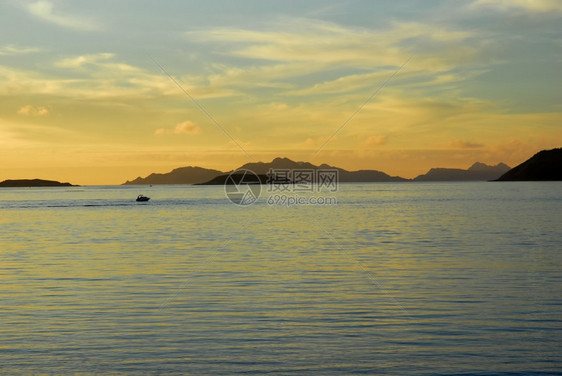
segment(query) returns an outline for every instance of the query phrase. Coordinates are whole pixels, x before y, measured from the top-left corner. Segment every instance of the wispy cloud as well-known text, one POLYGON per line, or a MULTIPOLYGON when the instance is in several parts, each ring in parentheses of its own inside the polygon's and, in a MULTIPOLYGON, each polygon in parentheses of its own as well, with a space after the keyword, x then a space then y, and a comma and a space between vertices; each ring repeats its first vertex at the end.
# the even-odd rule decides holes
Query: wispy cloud
MULTIPOLYGON (((343 76, 336 79, 315 84, 312 86, 302 89, 291 91, 290 94, 295 95, 333 94, 355 92, 362 89, 375 87, 391 75, 395 70, 382 69, 375 72, 349 75, 343 76)), ((395 80, 399 78, 396 76, 395 80)))
POLYGON ((7 44, 9 45, 0 46, 0 56, 18 55, 38 52, 42 50, 41 49, 33 47, 26 47, 18 46, 11 44, 7 44))
POLYGON ((20 133, 16 132, 17 127, 1 118, 0 119, 0 146, 3 150, 12 149, 19 149, 27 147, 33 147, 38 145, 37 141, 30 140, 23 137, 20 133))
POLYGON ((200 132, 200 128, 197 125, 190 121, 186 121, 179 123, 172 129, 160 128, 155 131, 155 135, 172 134, 197 134, 200 132))
POLYGON ((369 137, 363 142, 361 144, 362 147, 371 147, 383 145, 387 143, 388 137, 383 135, 374 135, 376 136, 371 136, 369 137))
POLYGON ((71 140, 73 142, 77 140, 84 141, 84 137, 76 130, 45 124, 42 122, 38 122, 31 118, 12 120, 4 119, 0 118, 0 145, 8 148, 15 149, 19 147, 38 147, 55 144, 63 144, 71 140), (2 141, 7 141, 4 146, 2 141))
POLYGON ((44 0, 40 0, 27 5, 27 10, 33 15, 43 20, 65 28, 88 31, 92 31, 101 29, 100 24, 96 21, 94 19, 72 14, 57 12, 54 11, 54 6, 52 2, 44 0))
MULTIPOLYGON (((106 99, 118 97, 131 99, 138 98, 150 98, 168 96, 179 97, 183 95, 170 83, 169 79, 158 72, 149 70, 120 61, 111 53, 100 53, 66 57, 54 63, 53 67, 61 70, 44 73, 38 71, 0 65, 0 95, 48 95, 73 98, 106 99), (74 71, 71 78, 68 74, 69 68, 74 71)), ((196 99, 226 97, 237 95, 236 91, 226 88, 204 85, 205 81, 200 77, 182 76, 182 82, 190 88, 191 92, 196 99)))
POLYGON ((456 149, 476 149, 481 148, 484 146, 483 144, 471 142, 463 140, 455 140, 451 142, 448 145, 456 149))
MULTIPOLYGON (((489 48, 475 36, 475 32, 416 22, 395 22, 382 29, 355 28, 311 19, 297 19, 274 24, 267 30, 257 30, 234 28, 221 28, 186 32, 186 38, 192 42, 220 46, 221 54, 239 57, 237 65, 210 65, 216 73, 209 75, 208 82, 210 87, 231 88, 267 87, 279 89, 289 95, 308 95, 349 92, 354 90, 371 87, 410 58, 407 74, 411 77, 424 77, 423 82, 442 84, 434 79, 439 74, 441 80, 450 81, 461 77, 450 72, 454 69, 468 66, 489 48), (324 74, 324 81, 298 80, 299 77, 324 74), (338 78, 335 72, 342 72, 338 78)), ((470 74, 465 67, 463 75, 470 74)))
MULTIPOLYGON (((441 46, 442 50, 440 56, 442 63, 453 61, 463 47, 462 42, 472 36, 472 32, 460 30, 452 30, 427 24, 409 22, 392 24, 391 28, 382 30, 351 28, 331 23, 306 19, 292 20, 290 25, 283 23, 277 26, 281 31, 272 30, 268 31, 239 29, 215 29, 185 33, 187 38, 194 41, 230 43, 230 50, 225 53, 245 58, 283 62, 306 62, 311 69, 325 68, 335 65, 369 69, 378 66, 400 65, 409 57, 408 44, 413 38, 423 38, 441 46), (451 53, 446 53, 449 49, 451 53)), ((416 58, 417 64, 423 64, 423 60, 416 58)))
POLYGON ((45 116, 49 114, 50 113, 48 109, 46 107, 42 106, 37 106, 27 105, 20 108, 17 113, 20 115, 29 116, 45 116))
POLYGON ((57 67, 68 68, 79 68, 85 65, 90 64, 95 64, 101 61, 107 61, 113 58, 115 55, 111 53, 100 53, 94 54, 83 55, 72 57, 66 58, 56 62, 55 64, 57 67))
POLYGON ((494 9, 501 11, 509 11, 518 10, 533 13, 562 12, 562 2, 559 0, 477 0, 471 5, 474 7, 482 7, 494 9))

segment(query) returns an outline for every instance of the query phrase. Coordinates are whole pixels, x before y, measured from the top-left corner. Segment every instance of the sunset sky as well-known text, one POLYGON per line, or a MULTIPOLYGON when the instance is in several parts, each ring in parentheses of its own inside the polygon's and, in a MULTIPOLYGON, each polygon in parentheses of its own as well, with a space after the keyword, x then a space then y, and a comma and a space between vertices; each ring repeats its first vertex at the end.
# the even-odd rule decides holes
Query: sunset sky
POLYGON ((469 167, 473 162, 519 164, 540 150, 562 146, 562 0, 372 1, 70 1, 0 1, 0 179, 44 178, 80 184, 119 184, 136 177, 190 165, 229 170, 251 161, 269 161, 278 156, 319 164, 326 163, 352 170, 369 168, 411 178, 433 167, 469 167), (166 71, 195 99, 196 103, 167 76, 166 71))

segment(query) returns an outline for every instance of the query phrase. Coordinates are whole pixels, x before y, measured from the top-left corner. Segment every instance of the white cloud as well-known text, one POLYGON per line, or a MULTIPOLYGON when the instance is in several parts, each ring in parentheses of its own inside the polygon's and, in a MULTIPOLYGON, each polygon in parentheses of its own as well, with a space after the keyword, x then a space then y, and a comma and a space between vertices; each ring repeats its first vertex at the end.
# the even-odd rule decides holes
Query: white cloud
POLYGON ((172 129, 159 128, 155 132, 156 135, 167 134, 196 134, 200 132, 200 128, 197 125, 190 121, 186 121, 179 123, 172 129))
POLYGON ((26 6, 28 11, 35 16, 43 20, 57 25, 62 27, 86 31, 99 30, 100 26, 97 22, 90 18, 87 18, 76 15, 57 13, 53 11, 54 6, 51 2, 44 0, 40 0, 26 6))

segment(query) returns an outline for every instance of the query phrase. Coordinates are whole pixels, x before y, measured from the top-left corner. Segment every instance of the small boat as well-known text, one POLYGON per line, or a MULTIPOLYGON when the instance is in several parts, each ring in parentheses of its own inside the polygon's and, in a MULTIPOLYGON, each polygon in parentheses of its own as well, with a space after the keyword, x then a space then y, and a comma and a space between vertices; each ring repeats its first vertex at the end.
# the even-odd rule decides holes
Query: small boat
POLYGON ((139 195, 136 199, 137 202, 142 202, 149 201, 150 198, 145 196, 141 194, 142 195, 139 195))

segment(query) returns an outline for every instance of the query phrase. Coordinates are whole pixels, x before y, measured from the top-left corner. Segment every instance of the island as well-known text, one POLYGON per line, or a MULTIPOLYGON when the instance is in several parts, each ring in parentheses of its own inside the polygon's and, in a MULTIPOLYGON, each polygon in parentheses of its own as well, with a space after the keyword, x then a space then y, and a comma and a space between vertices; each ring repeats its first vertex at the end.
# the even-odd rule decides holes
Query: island
POLYGON ((268 180, 268 176, 262 174, 258 175, 251 174, 237 173, 229 174, 220 175, 214 178, 209 181, 202 183, 198 183, 195 185, 231 185, 243 183, 244 184, 267 184, 268 180))
POLYGON ((490 166, 479 162, 477 162, 467 169, 445 168, 431 168, 426 174, 418 176, 412 180, 418 182, 457 181, 486 181, 495 180, 511 168, 504 163, 500 163, 495 166, 490 166))
POLYGON ((220 175, 226 174, 225 172, 193 166, 186 167, 177 168, 167 173, 153 173, 144 178, 138 177, 131 181, 127 181, 121 185, 135 185, 182 184, 199 184, 204 183, 220 175))
POLYGON ((526 161, 508 171, 496 180, 499 181, 562 181, 562 147, 549 150, 542 150, 526 161))
POLYGON ((241 169, 247 169, 259 175, 262 174, 267 174, 270 170, 314 170, 330 170, 338 172, 338 181, 341 182, 402 182, 408 181, 408 179, 396 176, 391 176, 383 172, 375 170, 365 170, 349 171, 338 167, 322 164, 318 166, 307 162, 296 162, 288 158, 284 158, 278 157, 267 163, 262 162, 248 163, 238 168, 241 169))
MULTIPOLYGON (((279 171, 286 170, 306 170, 310 171, 323 170, 338 170, 338 182, 404 182, 409 180, 396 176, 391 176, 383 172, 375 170, 366 170, 350 171, 340 168, 323 164, 319 166, 306 162, 296 162, 287 158, 278 157, 269 162, 254 162, 245 164, 234 170, 249 170, 258 175, 261 181, 265 181, 270 170, 275 170, 279 171)), ((198 167, 188 166, 175 169, 171 172, 162 174, 154 173, 144 178, 139 177, 131 181, 127 181, 122 185, 177 184, 216 185, 222 185, 227 181, 227 177, 232 171, 226 172, 198 167)))
POLYGON ((17 180, 7 180, 0 182, 0 188, 17 187, 69 187, 76 186, 67 182, 63 183, 56 181, 37 179, 19 179, 17 180))
POLYGON ((420 175, 413 179, 408 179, 397 176, 392 176, 381 171, 369 169, 352 171, 326 164, 316 165, 308 162, 294 161, 288 158, 277 157, 269 162, 255 162, 247 163, 231 171, 222 171, 194 166, 183 167, 177 168, 167 173, 152 173, 144 178, 140 177, 126 182, 122 185, 182 184, 209 185, 218 185, 229 184, 233 181, 227 179, 230 173, 240 170, 249 170, 257 175, 261 184, 268 180, 267 175, 272 171, 309 171, 326 170, 337 171, 337 181, 341 183, 393 182, 428 182, 451 181, 494 181, 511 169, 504 162, 496 165, 488 165, 477 161, 467 169, 451 168, 432 168, 425 175, 420 175))

